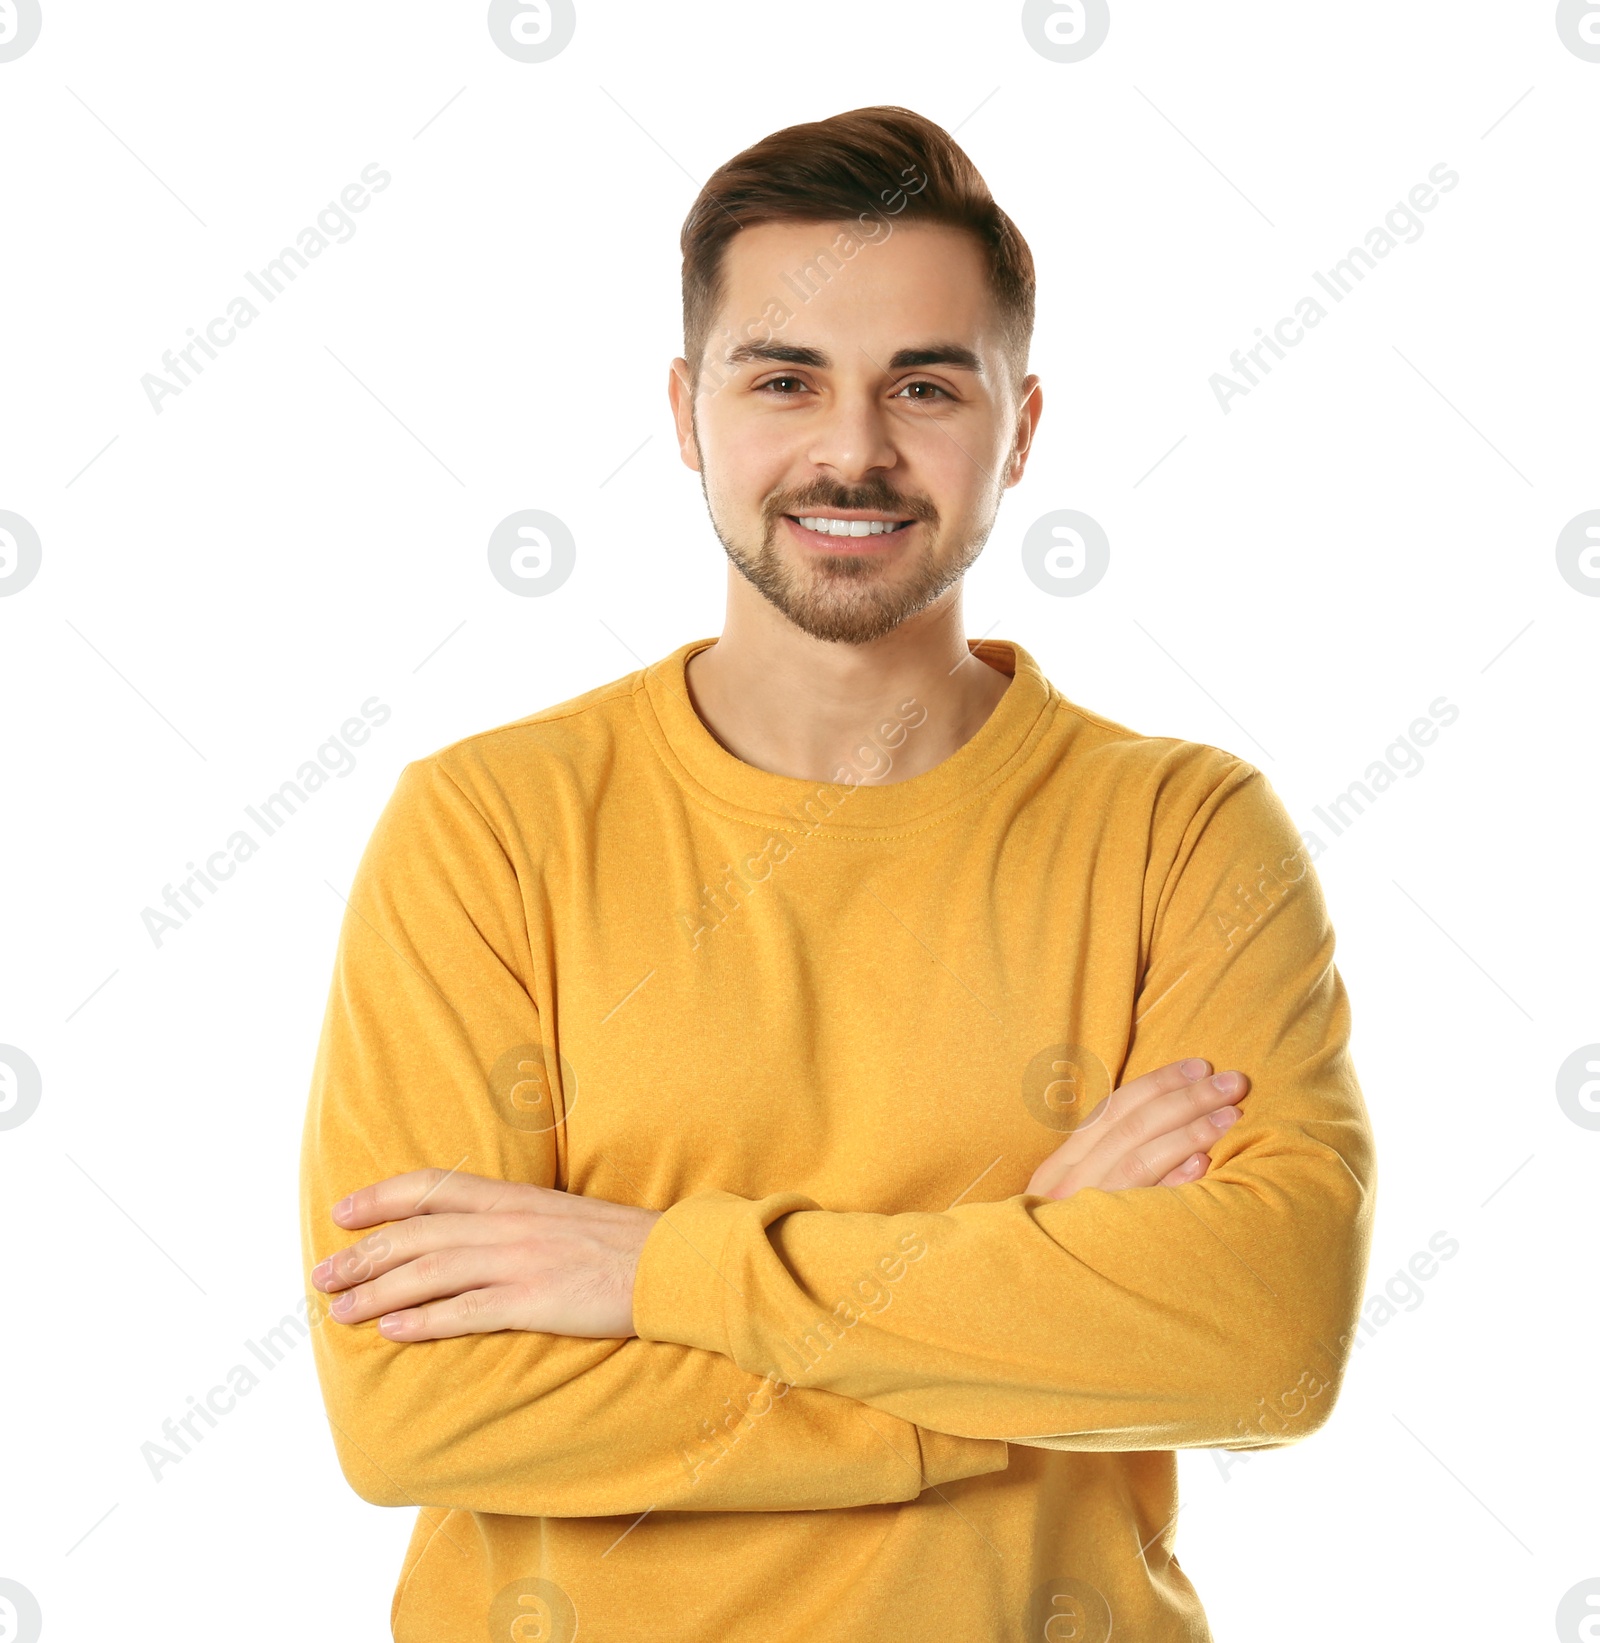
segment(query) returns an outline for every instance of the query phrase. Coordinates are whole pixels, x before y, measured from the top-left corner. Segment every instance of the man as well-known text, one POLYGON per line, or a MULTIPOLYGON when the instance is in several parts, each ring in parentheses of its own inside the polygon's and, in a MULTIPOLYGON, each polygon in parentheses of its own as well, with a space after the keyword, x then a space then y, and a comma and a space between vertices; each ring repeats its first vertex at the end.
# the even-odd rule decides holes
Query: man
POLYGON ((1281 1447, 1323 1424, 1338 1393, 1365 1271, 1375 1169, 1325 903, 1294 826, 1261 772, 1215 747, 1137 733, 1066 701, 1018 644, 963 638, 960 586, 1027 460, 1043 397, 1027 366, 1034 284, 1028 248, 949 135, 906 109, 870 108, 774 133, 713 175, 684 228, 685 349, 668 382, 678 435, 730 562, 725 629, 625 678, 407 765, 361 862, 340 942, 305 1134, 302 1213, 311 1283, 333 1300, 315 1351, 342 1469, 364 1499, 421 1508, 392 1609, 399 1640, 833 1640, 1206 1638, 1202 1607, 1173 1554, 1177 1449, 1281 1447))

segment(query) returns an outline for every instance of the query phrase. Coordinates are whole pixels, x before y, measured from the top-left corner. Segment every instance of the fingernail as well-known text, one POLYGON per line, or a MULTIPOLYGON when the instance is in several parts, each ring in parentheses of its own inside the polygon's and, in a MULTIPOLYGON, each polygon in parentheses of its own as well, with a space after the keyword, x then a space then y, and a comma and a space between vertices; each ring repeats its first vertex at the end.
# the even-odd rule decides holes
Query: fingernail
POLYGON ((314 1285, 321 1287, 325 1285, 331 1277, 333 1268, 333 1262, 331 1257, 312 1268, 311 1279, 314 1285))
POLYGON ((1181 1063, 1180 1070, 1185 1077, 1192 1080, 1197 1079, 1205 1075, 1208 1069, 1208 1065, 1204 1060, 1192 1058, 1181 1063))
POLYGON ((333 1314, 341 1316, 349 1311, 354 1304, 355 1297, 353 1292, 345 1292, 333 1300, 330 1304, 330 1310, 333 1314))
POLYGON ((407 1328, 407 1321, 403 1314, 391 1314, 380 1317, 378 1325, 380 1330, 386 1333, 401 1333, 407 1328))
POLYGON ((1216 1076, 1212 1081, 1215 1088, 1223 1094, 1232 1094, 1239 1088, 1239 1074, 1234 1071, 1227 1071, 1216 1076))
POLYGON ((1237 1108, 1229 1106, 1216 1110, 1209 1115, 1211 1124, 1220 1130, 1225 1130, 1235 1123, 1241 1116, 1237 1108))
POLYGON ((332 1216, 337 1219, 343 1219, 349 1215, 353 1206, 353 1196, 347 1196, 339 1201, 332 1209, 332 1216))

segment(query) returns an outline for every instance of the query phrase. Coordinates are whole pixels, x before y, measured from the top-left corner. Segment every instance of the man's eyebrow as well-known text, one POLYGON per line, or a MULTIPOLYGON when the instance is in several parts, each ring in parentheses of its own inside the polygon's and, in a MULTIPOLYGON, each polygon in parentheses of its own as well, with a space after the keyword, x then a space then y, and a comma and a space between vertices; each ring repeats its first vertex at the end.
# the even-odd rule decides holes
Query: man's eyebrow
MULTIPOLYGON (((981 378, 985 373, 980 358, 971 348, 956 343, 933 343, 918 347, 900 349, 892 355, 888 363, 889 371, 941 365, 970 372, 981 378)), ((776 343, 742 345, 731 350, 725 357, 725 363, 730 366, 752 363, 778 363, 822 369, 830 369, 832 362, 828 355, 816 348, 776 343)))

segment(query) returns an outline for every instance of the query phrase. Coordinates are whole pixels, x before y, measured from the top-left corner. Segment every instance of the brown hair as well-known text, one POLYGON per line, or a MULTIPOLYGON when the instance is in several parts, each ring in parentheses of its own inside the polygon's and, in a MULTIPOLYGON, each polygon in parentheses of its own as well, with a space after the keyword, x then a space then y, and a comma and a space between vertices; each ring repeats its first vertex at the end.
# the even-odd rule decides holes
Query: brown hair
POLYGON ((916 220, 952 226, 975 236, 986 256, 990 288, 999 311, 1007 357, 1017 382, 1025 375, 1034 320, 1035 276, 1030 248, 1008 215, 999 207, 972 161, 946 130, 923 116, 899 106, 872 106, 781 129, 728 160, 706 181, 680 232, 685 356, 696 389, 709 334, 723 298, 722 260, 725 246, 742 227, 778 221, 817 222, 916 220))

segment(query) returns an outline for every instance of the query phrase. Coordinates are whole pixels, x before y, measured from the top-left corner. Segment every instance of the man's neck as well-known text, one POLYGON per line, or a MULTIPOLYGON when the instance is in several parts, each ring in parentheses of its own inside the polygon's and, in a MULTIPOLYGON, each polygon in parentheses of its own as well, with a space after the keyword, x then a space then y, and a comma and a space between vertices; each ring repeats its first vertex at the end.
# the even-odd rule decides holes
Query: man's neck
POLYGON ((959 585, 882 639, 859 645, 821 641, 802 631, 758 595, 755 605, 732 592, 721 639, 690 658, 686 672, 693 707, 710 733, 729 753, 760 770, 820 782, 837 782, 842 768, 865 785, 909 780, 949 758, 984 725, 1010 682, 1008 676, 970 652, 964 637, 959 585))

